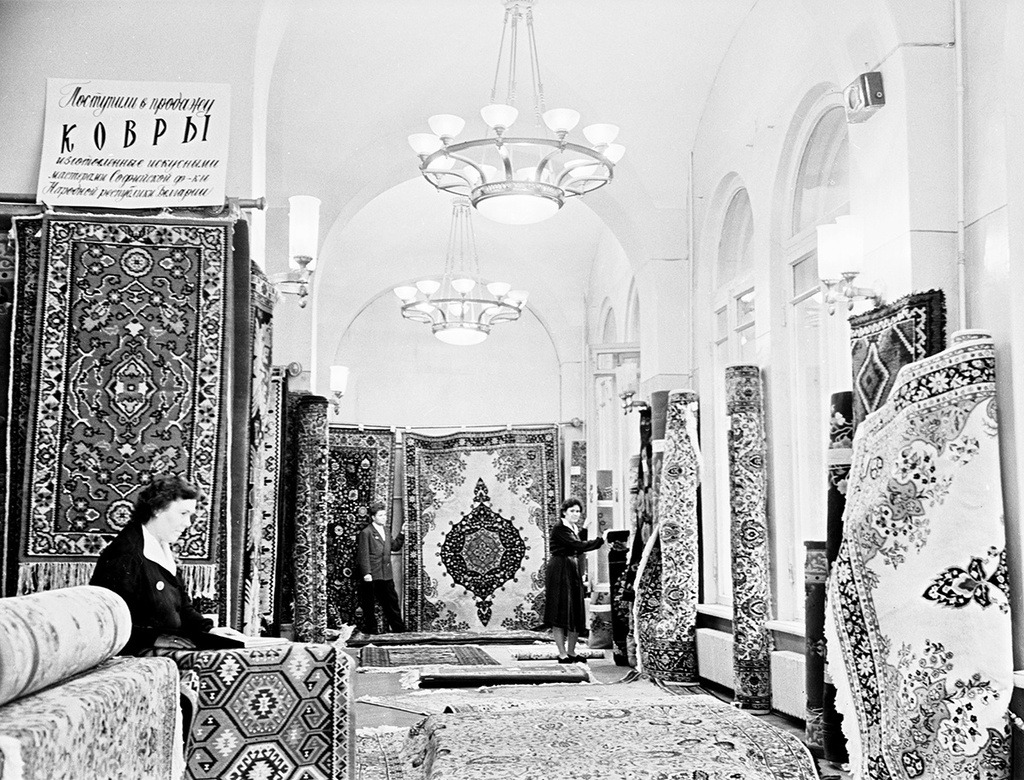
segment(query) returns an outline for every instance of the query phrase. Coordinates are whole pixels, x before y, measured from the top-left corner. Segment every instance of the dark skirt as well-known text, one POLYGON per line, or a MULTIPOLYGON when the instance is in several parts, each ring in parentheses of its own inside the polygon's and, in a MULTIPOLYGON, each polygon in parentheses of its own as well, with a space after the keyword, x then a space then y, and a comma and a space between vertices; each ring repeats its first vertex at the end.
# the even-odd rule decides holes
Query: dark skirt
POLYGON ((546 577, 544 627, 562 628, 568 632, 586 633, 587 629, 582 580, 575 557, 553 556, 548 561, 546 577))

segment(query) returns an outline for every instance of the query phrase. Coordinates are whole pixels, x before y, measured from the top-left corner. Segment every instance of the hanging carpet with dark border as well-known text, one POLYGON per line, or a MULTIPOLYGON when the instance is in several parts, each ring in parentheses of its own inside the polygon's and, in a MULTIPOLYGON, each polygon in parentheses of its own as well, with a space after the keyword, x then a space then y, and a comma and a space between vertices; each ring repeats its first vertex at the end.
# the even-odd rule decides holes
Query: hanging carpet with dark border
MULTIPOLYGON (((208 612, 225 575, 222 543, 227 521, 225 469, 227 462, 227 372, 233 364, 228 346, 235 303, 224 291, 240 288, 248 296, 248 265, 236 275, 230 251, 231 221, 188 221, 179 219, 47 216, 42 219, 42 250, 36 261, 29 237, 21 233, 18 243, 28 250, 17 276, 19 316, 34 322, 16 334, 16 348, 23 350, 12 379, 17 418, 13 415, 8 440, 29 455, 19 485, 8 485, 10 518, 19 525, 19 590, 26 592, 87 582, 99 552, 127 521, 135 498, 153 473, 179 473, 204 491, 197 518, 178 543, 179 575, 208 612), (37 261, 39 285, 28 279, 37 261)), ((38 221, 18 222, 34 234, 38 221)))
POLYGON ((946 322, 944 295, 940 289, 912 294, 849 319, 851 332, 854 427, 858 426, 868 414, 878 408, 888 397, 899 370, 902 366, 940 352, 945 348, 946 322))
POLYGON ((369 521, 368 508, 373 502, 381 502, 390 510, 393 496, 395 460, 394 456, 395 436, 389 429, 362 429, 331 425, 328 434, 327 610, 327 624, 330 629, 356 624, 356 611, 359 604, 358 592, 359 574, 356 570, 356 536, 369 521))
POLYGON ((544 577, 548 553, 549 530, 559 514, 558 429, 553 427, 467 432, 435 437, 409 433, 405 438, 406 504, 403 611, 408 628, 415 631, 498 631, 535 628, 543 622, 544 577))

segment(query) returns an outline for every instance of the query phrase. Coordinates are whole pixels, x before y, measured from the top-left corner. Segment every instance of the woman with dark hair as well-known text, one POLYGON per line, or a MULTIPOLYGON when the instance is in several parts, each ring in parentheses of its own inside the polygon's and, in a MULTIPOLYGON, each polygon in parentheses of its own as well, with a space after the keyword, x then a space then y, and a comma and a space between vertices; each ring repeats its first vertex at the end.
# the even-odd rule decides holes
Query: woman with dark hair
POLYGON ((128 523, 102 552, 89 584, 108 588, 122 597, 129 607, 133 625, 130 639, 121 654, 136 655, 158 648, 189 649, 197 647, 188 637, 209 631, 214 623, 195 610, 177 575, 177 566, 170 547, 190 525, 195 516, 200 490, 180 477, 156 475, 139 494, 128 523))
POLYGON ((558 653, 558 663, 586 662, 584 658, 574 655, 579 633, 586 631, 583 582, 577 561, 577 556, 602 546, 604 540, 600 538, 590 541, 581 541, 576 531, 582 518, 583 505, 577 498, 571 497, 562 502, 560 513, 561 519, 550 530, 549 557, 546 574, 544 625, 551 627, 558 653))

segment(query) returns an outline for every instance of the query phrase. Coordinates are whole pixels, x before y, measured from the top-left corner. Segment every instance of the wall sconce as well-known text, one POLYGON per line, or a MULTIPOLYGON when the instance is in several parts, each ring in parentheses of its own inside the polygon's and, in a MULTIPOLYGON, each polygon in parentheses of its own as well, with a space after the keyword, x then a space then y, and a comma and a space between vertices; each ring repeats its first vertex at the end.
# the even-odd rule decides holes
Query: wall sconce
POLYGON ((633 409, 645 409, 650 407, 643 401, 634 401, 633 399, 636 394, 639 381, 639 365, 635 362, 625 362, 616 367, 615 371, 618 394, 622 402, 623 413, 627 414, 633 409))
POLYGON ((856 299, 871 299, 876 307, 882 303, 882 295, 871 288, 854 286, 853 282, 861 272, 863 257, 863 235, 859 218, 852 216, 840 216, 831 224, 817 226, 817 249, 818 275, 821 281, 829 315, 835 314, 836 303, 847 301, 847 310, 851 310, 856 299))
POLYGON ((299 195, 289 197, 289 272, 272 275, 271 279, 280 293, 298 294, 300 307, 305 308, 309 293, 309 283, 317 262, 317 252, 319 240, 319 213, 321 202, 317 197, 299 195))
POLYGON ((632 400, 635 393, 634 391, 624 391, 618 395, 622 401, 622 405, 624 414, 628 414, 633 409, 638 409, 642 410, 650 408, 648 403, 644 401, 636 401, 632 400))
POLYGON ((340 414, 340 403, 346 391, 350 372, 349 368, 345 366, 335 365, 330 367, 330 386, 333 396, 332 404, 335 415, 340 414))

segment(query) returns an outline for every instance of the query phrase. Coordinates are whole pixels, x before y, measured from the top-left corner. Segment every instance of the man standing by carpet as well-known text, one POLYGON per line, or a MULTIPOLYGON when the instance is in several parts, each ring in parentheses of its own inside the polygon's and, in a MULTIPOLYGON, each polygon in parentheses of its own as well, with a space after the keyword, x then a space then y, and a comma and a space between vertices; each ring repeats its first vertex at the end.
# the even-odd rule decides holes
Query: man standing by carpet
POLYGON ((369 634, 378 633, 375 605, 379 604, 383 612, 385 621, 391 632, 404 632, 406 628, 400 613, 398 597, 394 586, 391 553, 400 550, 404 542, 404 534, 400 533, 397 538, 392 539, 387 509, 383 503, 375 502, 368 508, 372 521, 357 534, 357 548, 359 572, 363 579, 360 589, 360 598, 363 615, 363 632, 369 634))

